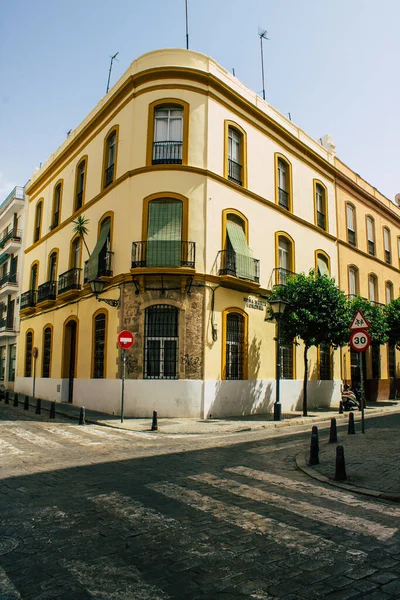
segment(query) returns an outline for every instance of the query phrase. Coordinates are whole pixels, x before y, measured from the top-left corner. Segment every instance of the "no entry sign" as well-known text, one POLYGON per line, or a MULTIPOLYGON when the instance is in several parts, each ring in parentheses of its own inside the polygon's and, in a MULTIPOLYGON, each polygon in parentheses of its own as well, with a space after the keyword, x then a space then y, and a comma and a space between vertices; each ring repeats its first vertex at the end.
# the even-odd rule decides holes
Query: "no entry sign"
POLYGON ((120 347, 124 350, 130 349, 132 346, 134 342, 134 337, 132 333, 126 330, 122 330, 118 335, 118 343, 120 347))
POLYGON ((361 352, 365 351, 369 346, 371 342, 371 337, 367 331, 354 331, 350 337, 350 344, 352 349, 356 351, 361 352))

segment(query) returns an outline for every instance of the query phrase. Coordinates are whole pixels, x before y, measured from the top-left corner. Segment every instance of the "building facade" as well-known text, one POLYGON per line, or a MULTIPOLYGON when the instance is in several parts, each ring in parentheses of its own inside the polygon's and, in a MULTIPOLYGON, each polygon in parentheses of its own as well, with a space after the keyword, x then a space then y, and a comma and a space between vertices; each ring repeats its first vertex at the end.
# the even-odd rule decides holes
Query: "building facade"
MULTIPOLYGON (((275 399, 276 327, 264 318, 269 289, 292 272, 308 272, 311 267, 339 278, 335 189, 335 149, 328 139, 319 144, 211 59, 201 54, 184 50, 153 51, 134 61, 128 71, 28 183, 29 213, 21 308, 21 344, 18 356, 17 391, 31 393, 35 367, 37 396, 118 414, 121 394, 121 357, 116 334, 124 328, 135 334, 135 344, 127 354, 127 379, 125 387, 125 415, 147 417, 156 408, 161 416, 210 417, 270 412, 275 399), (78 217, 84 217, 85 235, 80 237, 73 228, 78 217), (101 294, 93 294, 90 281, 106 286, 101 294), (102 300, 111 300, 119 306, 111 306, 102 300)), ((340 353, 323 347, 310 350, 309 406, 337 404, 340 398, 340 353)), ((292 344, 281 347, 282 370, 281 395, 284 413, 302 407, 303 346, 292 344)))
POLYGON ((17 345, 20 321, 19 315, 20 281, 23 264, 23 237, 25 225, 25 198, 24 187, 15 187, 8 195, 0 206, 0 381, 9 389, 14 389, 14 385, 16 373, 17 345))

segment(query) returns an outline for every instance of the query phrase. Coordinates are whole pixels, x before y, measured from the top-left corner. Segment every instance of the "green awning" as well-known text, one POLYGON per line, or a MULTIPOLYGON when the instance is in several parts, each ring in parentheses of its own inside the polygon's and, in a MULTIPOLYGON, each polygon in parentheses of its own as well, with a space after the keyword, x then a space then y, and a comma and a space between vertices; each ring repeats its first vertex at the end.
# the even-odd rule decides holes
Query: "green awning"
POLYGON ((101 228, 99 236, 95 247, 91 255, 88 260, 87 265, 87 278, 89 282, 97 278, 98 272, 98 261, 99 255, 105 244, 110 231, 110 220, 106 220, 103 224, 101 228))
POLYGON ((148 228, 147 237, 147 256, 146 263, 148 267, 154 266, 159 267, 165 266, 178 267, 181 265, 181 247, 182 225, 182 202, 178 201, 156 201, 149 202, 148 228))
POLYGON ((4 264, 8 259, 10 254, 6 253, 4 254, 0 257, 0 265, 4 264))
POLYGON ((238 223, 228 220, 227 223, 227 233, 236 258, 236 276, 242 278, 251 280, 255 280, 255 265, 251 250, 248 247, 244 232, 242 228, 238 223))

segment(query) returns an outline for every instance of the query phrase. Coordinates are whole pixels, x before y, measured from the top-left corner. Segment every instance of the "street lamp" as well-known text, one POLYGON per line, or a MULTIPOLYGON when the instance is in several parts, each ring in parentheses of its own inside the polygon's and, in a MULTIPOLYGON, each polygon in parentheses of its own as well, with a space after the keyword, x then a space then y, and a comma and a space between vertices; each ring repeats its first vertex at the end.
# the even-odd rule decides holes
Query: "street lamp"
POLYGON ((96 298, 100 302, 104 302, 109 305, 113 307, 119 308, 120 304, 120 300, 106 299, 97 297, 103 292, 105 285, 105 281, 101 279, 94 279, 89 282, 91 290, 94 294, 96 298))
POLYGON ((280 421, 282 418, 282 406, 280 402, 280 383, 281 367, 280 344, 280 323, 281 317, 289 303, 285 301, 278 298, 279 299, 271 300, 269 302, 273 317, 276 321, 278 326, 277 337, 276 371, 276 395, 274 407, 274 421, 280 421))

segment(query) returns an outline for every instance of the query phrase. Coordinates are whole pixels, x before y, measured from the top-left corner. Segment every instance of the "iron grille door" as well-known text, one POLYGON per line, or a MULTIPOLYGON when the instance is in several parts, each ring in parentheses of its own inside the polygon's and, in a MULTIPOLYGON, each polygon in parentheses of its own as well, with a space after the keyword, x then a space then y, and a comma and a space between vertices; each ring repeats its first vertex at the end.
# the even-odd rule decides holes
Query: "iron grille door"
POLYGON ((44 332, 43 353, 43 378, 50 378, 50 371, 51 349, 51 343, 52 331, 50 327, 47 327, 44 332))
POLYGON ((178 309, 168 305, 155 305, 147 309, 145 315, 145 346, 144 350, 145 362, 144 377, 148 379, 178 379, 178 309))
POLYGON ((244 350, 244 317, 237 313, 228 313, 226 320, 226 379, 231 380, 243 380, 244 350))

